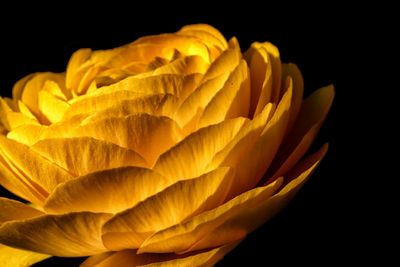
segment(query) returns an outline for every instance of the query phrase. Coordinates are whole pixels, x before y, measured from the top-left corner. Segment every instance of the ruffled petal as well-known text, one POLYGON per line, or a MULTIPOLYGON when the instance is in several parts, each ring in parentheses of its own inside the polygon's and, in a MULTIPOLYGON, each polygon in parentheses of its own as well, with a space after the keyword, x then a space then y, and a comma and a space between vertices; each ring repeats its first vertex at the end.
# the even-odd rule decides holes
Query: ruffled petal
POLYGON ((147 164, 143 158, 134 151, 124 148, 114 144, 89 137, 79 137, 75 138, 54 138, 41 140, 31 147, 36 152, 50 161, 78 176, 81 176, 93 172, 108 169, 129 166, 146 166, 147 164))
POLYGON ((26 183, 34 187, 45 196, 55 188, 58 184, 74 178, 75 177, 65 170, 44 158, 32 150, 27 146, 14 141, 3 136, 0 136, 0 154, 1 158, 16 175, 26 183))
POLYGON ((44 260, 51 257, 51 255, 42 254, 30 251, 18 249, 6 246, 0 244, 0 265, 3 267, 25 267, 30 266, 36 263, 44 260))
POLYGON ((223 167, 210 172, 199 177, 178 182, 153 196, 148 198, 131 208, 116 215, 105 224, 103 228, 103 241, 106 247, 111 250, 120 250, 130 248, 138 248, 145 238, 153 233, 178 223, 221 204, 225 198, 231 184, 233 175, 233 169, 227 167, 223 167))
POLYGON ((222 245, 239 239, 251 232, 267 221, 281 210, 287 205, 297 192, 307 180, 318 165, 326 153, 328 146, 324 145, 323 147, 300 163, 285 179, 284 186, 279 192, 268 199, 233 216, 209 233, 202 239, 184 252, 193 251, 222 245))
POLYGON ((36 209, 29 206, 18 201, 13 200, 1 197, 0 198, 0 225, 5 222, 15 220, 20 220, 32 218, 39 216, 44 214, 44 213, 36 209))
POLYGON ((175 146, 160 156, 154 166, 153 169, 157 172, 174 181, 195 177, 205 173, 205 168, 214 155, 233 139, 234 137, 248 120, 244 118, 237 118, 235 119, 227 120, 215 125, 203 128, 188 136, 175 146))
POLYGON ((141 201, 159 192, 171 184, 166 178, 149 169, 134 167, 126 167, 122 168, 112 169, 89 174, 63 184, 59 185, 47 199, 44 208, 47 212, 62 213, 77 211, 84 211, 101 212, 116 213, 132 207, 141 201))
POLYGON ((250 104, 250 82, 249 71, 245 60, 241 60, 238 66, 231 74, 225 83, 222 89, 218 91, 211 101, 208 104, 201 115, 199 121, 199 127, 203 127, 220 122, 224 120, 241 116, 246 117, 248 116, 250 104))
POLYGON ((187 267, 198 266, 210 267, 215 265, 219 261, 228 253, 236 247, 241 242, 240 241, 229 244, 209 250, 203 251, 198 251, 194 253, 190 253, 179 255, 173 253, 167 254, 136 254, 136 250, 126 250, 117 252, 110 254, 109 253, 98 256, 92 256, 82 263, 81 267, 112 267, 116 266, 125 267, 141 266, 152 267, 164 267, 183 266, 187 267))
POLYGON ((291 132, 289 134, 286 139, 282 144, 270 168, 267 173, 266 177, 269 177, 270 181, 278 177, 286 174, 301 158, 307 151, 313 142, 321 126, 325 119, 333 101, 334 95, 334 89, 332 85, 327 87, 324 87, 314 92, 303 101, 299 114, 291 132))
POLYGON ((5 222, 0 226, 0 242, 8 246, 29 250, 45 254, 64 257, 75 257, 92 255, 104 252, 106 250, 102 244, 100 230, 105 221, 110 218, 111 214, 101 213, 80 212, 82 213, 71 213, 60 215, 44 215, 29 219, 5 222))
POLYGON ((292 89, 290 86, 282 98, 273 115, 263 130, 258 140, 244 158, 238 165, 234 183, 234 185, 228 199, 233 197, 256 186, 267 170, 271 163, 282 141, 287 125, 291 106, 292 94, 292 89))
MULTIPOLYGON (((212 210, 204 212, 190 219, 155 233, 144 241, 138 251, 140 253, 159 253, 180 252, 185 251, 191 247, 220 225, 236 215, 244 212, 265 200, 269 199, 279 188, 282 183, 282 179, 279 179, 274 182, 264 187, 256 188, 246 192, 212 210)), ((237 238, 239 234, 243 237, 242 233, 238 233, 233 236, 237 238)))

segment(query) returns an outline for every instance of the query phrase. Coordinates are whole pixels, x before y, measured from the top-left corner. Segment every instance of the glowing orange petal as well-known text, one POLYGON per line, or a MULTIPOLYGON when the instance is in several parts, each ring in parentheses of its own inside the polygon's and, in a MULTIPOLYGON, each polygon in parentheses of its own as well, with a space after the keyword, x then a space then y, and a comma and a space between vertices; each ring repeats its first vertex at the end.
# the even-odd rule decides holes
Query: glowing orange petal
POLYGON ((47 199, 44 207, 46 211, 57 213, 61 213, 77 211, 108 212, 113 213, 120 212, 157 193, 171 184, 166 178, 150 170, 136 167, 124 167, 97 172, 89 174, 59 185, 47 199))
POLYGON ((272 71, 271 60, 266 49, 262 47, 260 47, 255 43, 253 43, 244 55, 244 57, 248 63, 250 71, 251 81, 251 101, 249 115, 251 117, 255 116, 260 113, 263 108, 267 103, 271 102, 272 88, 272 71))
POLYGON ((15 173, 29 184, 31 184, 46 196, 46 192, 50 192, 60 183, 74 178, 72 175, 63 169, 40 156, 39 154, 31 150, 28 146, 24 145, 2 136, 0 136, 0 154, 2 159, 11 167, 13 172, 15 173))
POLYGON ((236 168, 239 164, 252 148, 257 141, 263 129, 264 129, 274 110, 274 106, 271 102, 265 106, 263 111, 259 114, 252 120, 247 123, 232 140, 232 141, 214 156, 212 160, 207 167, 208 170, 213 169, 220 166, 228 166, 236 168))
POLYGON ((327 86, 316 91, 306 98, 303 102, 299 114, 291 132, 289 134, 286 139, 282 144, 267 174, 270 178, 269 181, 287 173, 301 158, 308 150, 315 138, 321 126, 325 119, 333 101, 334 95, 334 90, 333 86, 327 86))
POLYGON ((214 155, 233 139, 246 122, 248 120, 244 118, 238 118, 224 121, 219 124, 203 128, 188 136, 175 146, 160 156, 154 166, 153 169, 157 172, 172 180, 177 181, 181 179, 196 177, 202 174, 206 171, 205 168, 214 155))
POLYGON ((30 266, 36 263, 44 260, 52 256, 50 255, 42 254, 34 252, 18 249, 6 246, 0 244, 0 265, 3 267, 17 267, 30 266))
MULTIPOLYGON (((170 227, 164 230, 157 232, 145 240, 139 249, 138 253, 157 253, 180 252, 185 251, 191 247, 219 226, 233 217, 243 212, 270 198, 279 188, 282 183, 282 179, 278 180, 264 187, 256 188, 246 192, 212 210, 204 212, 190 219, 170 227)), ((235 234, 236 238, 239 235, 235 234)))
POLYGON ((207 69, 208 65, 201 56, 193 55, 195 56, 189 56, 178 59, 168 64, 166 64, 154 70, 153 75, 170 74, 181 74, 186 75, 194 73, 199 73, 204 74, 207 69))
POLYGON ((59 84, 61 86, 63 83, 64 85, 65 75, 63 74, 47 72, 39 73, 35 74, 32 78, 27 81, 25 85, 22 93, 21 100, 32 112, 36 117, 40 117, 40 112, 38 104, 38 94, 40 90, 42 90, 44 85, 46 81, 51 80, 59 84))
POLYGON ((24 178, 12 171, 9 165, 0 157, 0 184, 9 191, 22 198, 38 205, 42 205, 45 200, 46 194, 42 194, 42 191, 40 191, 28 181, 24 178))
POLYGON ((291 104, 292 96, 292 88, 288 88, 287 92, 283 96, 273 115, 262 132, 259 138, 252 148, 238 166, 231 193, 228 198, 229 199, 237 195, 254 187, 258 183, 265 173, 272 161, 282 141, 287 126, 291 104))
POLYGON ((224 120, 241 116, 246 117, 248 116, 250 104, 250 80, 249 73, 246 61, 241 60, 238 66, 231 74, 225 83, 222 89, 217 93, 204 110, 199 120, 199 128, 220 122, 224 120))
POLYGON ((239 239, 251 232, 267 221, 286 206, 297 192, 307 180, 318 165, 327 151, 327 145, 324 145, 320 150, 310 156, 299 164, 285 179, 285 186, 278 193, 254 206, 242 211, 229 219, 209 233, 200 241, 185 251, 193 251, 222 245, 239 239))
POLYGON ((64 257, 73 257, 86 256, 100 253, 106 250, 102 244, 100 232, 101 227, 104 223, 112 215, 104 213, 99 213, 82 212, 78 213, 71 213, 60 215, 44 215, 29 219, 9 221, 2 224, 0 228, 0 242, 8 246, 29 250, 41 253, 64 257))
POLYGON ((178 182, 153 196, 146 199, 132 208, 124 211, 116 215, 105 224, 103 228, 103 241, 106 247, 112 250, 119 250, 129 248, 138 248, 144 239, 156 231, 166 228, 221 204, 225 198, 231 183, 234 170, 224 166, 224 168, 220 168, 196 178, 191 179, 178 182))
POLYGON ((31 147, 32 149, 45 158, 70 172, 80 176, 93 172, 102 170, 127 166, 144 166, 147 164, 141 156, 135 152, 118 146, 114 144, 89 137, 79 137, 75 138, 54 138, 41 140, 31 147))
POLYGON ((113 253, 105 253, 98 256, 92 256, 82 263, 81 267, 112 267, 116 266, 125 267, 141 266, 152 267, 197 266, 213 266, 240 243, 240 241, 236 242, 206 251, 201 251, 179 255, 173 253, 167 254, 136 254, 136 250, 126 250, 113 253))
POLYGON ((75 74, 77 74, 79 69, 90 57, 92 53, 91 49, 86 48, 84 49, 80 49, 73 54, 70 59, 67 66, 66 75, 66 87, 70 89, 75 89, 79 86, 80 80, 83 76, 80 77, 75 74))
POLYGON ((18 201, 0 197, 0 225, 5 222, 15 220, 20 220, 27 219, 39 216, 44 214, 44 213, 18 201))

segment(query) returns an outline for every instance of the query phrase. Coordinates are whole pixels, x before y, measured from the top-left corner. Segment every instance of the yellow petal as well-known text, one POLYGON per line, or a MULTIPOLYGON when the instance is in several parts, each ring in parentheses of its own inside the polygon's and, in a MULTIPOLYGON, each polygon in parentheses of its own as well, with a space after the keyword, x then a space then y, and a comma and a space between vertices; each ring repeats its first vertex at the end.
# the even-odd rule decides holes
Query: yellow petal
POLYGON ((58 213, 77 211, 108 212, 113 213, 119 212, 131 207, 150 196, 155 194, 170 185, 167 179, 151 170, 137 167, 125 167, 121 168, 107 170, 89 174, 59 185, 47 199, 44 207, 46 211, 58 213))
POLYGON ((34 218, 16 221, 11 221, 3 223, 0 228, 0 242, 6 245, 51 255, 65 257, 73 257, 86 256, 100 253, 106 251, 101 241, 100 229, 104 222, 112 215, 104 213, 98 213, 82 212, 80 213, 71 213, 60 215, 44 215, 34 218))
POLYGON ((242 241, 239 241, 206 251, 200 251, 193 253, 189 253, 181 255, 178 255, 174 253, 164 254, 137 254, 135 250, 126 250, 113 253, 104 253, 90 257, 80 265, 82 267, 112 267, 116 266, 123 267, 143 266, 150 267, 171 267, 175 266, 184 267, 200 266, 209 267, 213 266, 219 261, 228 253, 238 245, 242 241))
POLYGON ((206 72, 208 65, 206 61, 201 57, 196 55, 192 56, 189 56, 178 59, 168 64, 166 64, 154 70, 153 75, 170 74, 181 74, 186 75, 194 73, 199 73, 203 74, 206 72))
POLYGON ((39 154, 31 150, 28 146, 24 145, 2 136, 0 136, 0 157, 11 167, 13 171, 27 183, 32 185, 43 194, 46 195, 46 192, 50 192, 60 183, 74 178, 72 175, 66 171, 40 156, 39 154))
POLYGON ((202 82, 203 82, 221 75, 222 74, 227 72, 229 73, 233 71, 238 65, 242 57, 239 45, 237 39, 233 37, 229 42, 229 48, 222 53, 216 60, 211 63, 207 71, 204 75, 202 82))
POLYGON ((255 116, 260 113, 263 108, 267 103, 271 102, 272 91, 272 68, 270 56, 268 54, 267 50, 263 47, 258 47, 254 42, 243 56, 249 65, 251 81, 251 101, 249 115, 251 117, 255 116))
POLYGON ((293 82, 293 88, 292 105, 288 124, 287 133, 289 133, 292 129, 296 120, 302 104, 303 99, 304 87, 304 81, 301 72, 297 66, 292 63, 287 64, 282 64, 282 81, 284 85, 284 89, 290 86, 288 83, 293 82))
POLYGON ((36 209, 29 206, 18 201, 13 200, 1 197, 0 198, 0 225, 5 222, 15 220, 20 220, 27 219, 39 216, 44 214, 44 213, 36 209))
POLYGON ((159 34, 161 35, 156 35, 143 37, 138 39, 132 44, 133 46, 147 44, 151 44, 160 45, 168 49, 175 49, 188 56, 192 55, 196 55, 200 56, 207 62, 209 62, 210 58, 209 52, 206 46, 201 41, 196 38, 188 36, 184 36, 176 34, 159 34))
POLYGON ((127 166, 145 166, 146 162, 140 155, 133 151, 118 146, 114 144, 89 137, 79 137, 75 138, 54 138, 41 140, 31 147, 35 151, 43 157, 74 174, 80 176, 93 172, 102 170, 127 166))
POLYGON ((7 138, 11 139, 23 144, 30 146, 39 141, 43 133, 46 131, 47 127, 45 126, 33 124, 25 124, 27 125, 22 125, 12 130, 7 134, 7 138))
POLYGON ((30 251, 18 249, 6 246, 0 244, 0 265, 4 267, 25 267, 30 266, 36 263, 44 260, 51 257, 51 255, 42 254, 30 251))
MULTIPOLYGON (((185 251, 219 226, 231 218, 253 207, 272 196, 279 188, 282 183, 282 179, 279 179, 274 182, 264 187, 260 187, 246 192, 212 210, 204 212, 190 219, 155 233, 144 241, 138 251, 140 253, 157 253, 180 252, 185 251)), ((235 234, 233 235, 236 237, 239 235, 235 234)))
POLYGON ((34 76, 28 81, 26 83, 22 93, 21 100, 32 112, 36 117, 40 117, 40 111, 38 105, 38 94, 40 90, 42 90, 44 85, 47 80, 52 80, 59 84, 60 88, 64 84, 65 76, 64 74, 55 73, 47 72, 42 73, 38 73, 34 76))
POLYGON ((205 211, 220 205, 225 198, 230 186, 233 175, 233 169, 227 167, 223 167, 196 178, 191 179, 178 182, 153 196, 148 198, 131 208, 116 215, 105 224, 103 228, 103 241, 106 247, 112 250, 119 250, 129 248, 138 248, 144 239, 153 233, 178 223, 205 211))
POLYGON ((265 127, 272 114, 274 109, 274 105, 272 103, 268 103, 264 108, 264 110, 242 128, 237 135, 233 138, 231 142, 215 155, 212 160, 207 167, 208 170, 214 169, 220 166, 229 166, 235 169, 252 148, 257 141, 262 131, 265 127))
POLYGON ((179 107, 175 115, 175 117, 180 126, 184 129, 184 132, 189 133, 197 129, 197 123, 204 109, 211 100, 215 95, 223 86, 225 82, 229 75, 229 72, 220 75, 214 78, 208 80, 204 82, 191 93, 184 101, 179 107))
POLYGON ((20 112, 26 116, 32 119, 37 121, 37 119, 33 114, 26 106, 22 101, 18 101, 18 107, 20 112))
MULTIPOLYGON (((105 86, 99 89, 92 95, 87 97, 100 96, 98 95, 107 94, 114 93, 118 91, 129 91, 133 93, 144 95, 161 94, 171 94, 183 99, 192 92, 202 76, 201 74, 192 74, 187 75, 175 74, 164 74, 156 76, 151 76, 142 78, 138 78, 134 76, 129 77, 115 84, 109 86, 105 86)), ((109 100, 113 102, 113 99, 109 100)))
POLYGON ((15 102, 16 103, 21 100, 23 91, 26 84, 26 83, 36 75, 37 74, 33 73, 22 78, 15 83, 13 87, 12 92, 13 99, 15 102))
POLYGON ((324 145, 320 150, 310 156, 298 165, 285 179, 285 186, 276 194, 270 198, 263 201, 242 211, 231 217, 212 231, 208 233, 205 237, 188 249, 185 252, 198 250, 222 245, 236 240, 241 238, 260 226, 285 207, 310 176, 324 156, 327 150, 327 145, 324 145))
POLYGON ((93 122, 74 129, 69 133, 69 137, 88 136, 113 143, 118 145, 135 151, 141 155, 146 161, 151 166, 161 153, 162 153, 177 143, 181 138, 181 130, 175 121, 167 117, 161 116, 154 116, 143 113, 124 117, 115 117, 107 118, 93 122))
POLYGON ((35 119, 25 115, 22 113, 13 111, 9 105, 8 105, 4 99, 0 98, 0 121, 5 128, 9 131, 18 127, 22 125, 34 124, 38 124, 38 121, 35 119))
POLYGON ((221 48, 221 50, 225 50, 227 47, 227 42, 224 36, 215 28, 209 25, 205 24, 194 24, 190 25, 187 25, 182 27, 177 33, 188 34, 195 36, 201 39, 207 44, 217 46, 221 48), (206 36, 201 33, 208 33, 210 36, 206 36), (213 35, 214 38, 209 37, 213 35))
POLYGON ((22 198, 38 205, 42 205, 47 195, 43 194, 28 181, 19 175, 12 171, 8 164, 0 157, 0 184, 9 191, 22 198))
POLYGON ((87 49, 80 49, 75 52, 74 53, 71 57, 68 63, 66 73, 66 86, 67 88, 72 89, 77 88, 80 82, 81 77, 77 77, 76 75, 79 69, 79 67, 89 59, 92 53, 91 49, 85 48, 87 49))
POLYGON ((119 68, 112 68, 101 72, 100 74, 96 76, 94 80, 96 84, 99 88, 103 86, 109 85, 117 82, 130 76, 129 72, 123 69, 119 68))
POLYGON ((220 122, 224 120, 241 116, 246 117, 248 116, 250 104, 250 81, 249 73, 246 61, 241 60, 238 66, 231 74, 225 83, 223 87, 214 97, 204 110, 199 120, 199 128, 220 122))
POLYGON ((265 173, 272 161, 283 139, 286 129, 288 121, 292 97, 292 88, 288 88, 287 92, 283 96, 272 117, 263 130, 259 138, 252 148, 238 166, 234 182, 230 193, 228 199, 233 197, 254 187, 258 183, 265 173))
POLYGON ((179 99, 173 95, 167 94, 156 94, 147 96, 130 99, 122 100, 107 108, 98 111, 87 117, 81 124, 86 124, 110 117, 120 117, 142 113, 146 113, 151 115, 160 116, 166 116, 172 118, 178 105, 179 99))
POLYGON ((52 123, 58 122, 59 121, 63 118, 64 114, 69 108, 70 105, 66 102, 56 97, 44 90, 43 90, 38 93, 38 107, 41 113, 52 123))
POLYGON ((188 136, 175 146, 160 156, 154 166, 153 169, 157 172, 172 180, 177 181, 181 179, 196 177, 204 173, 208 163, 217 152, 223 148, 230 142, 243 126, 248 119, 242 118, 233 119, 224 121, 219 124, 210 126, 199 130, 188 136))
POLYGON ((315 138, 321 126, 325 119, 333 101, 334 95, 334 90, 333 86, 327 86, 316 91, 306 98, 303 102, 297 120, 293 126, 293 130, 282 144, 267 174, 270 180, 285 174, 295 165, 308 150, 315 138))
POLYGON ((278 48, 272 44, 268 42, 260 43, 256 42, 255 44, 257 48, 264 48, 267 52, 271 61, 272 73, 272 86, 273 90, 271 96, 271 101, 276 103, 279 99, 281 86, 282 68, 281 64, 280 55, 278 48))

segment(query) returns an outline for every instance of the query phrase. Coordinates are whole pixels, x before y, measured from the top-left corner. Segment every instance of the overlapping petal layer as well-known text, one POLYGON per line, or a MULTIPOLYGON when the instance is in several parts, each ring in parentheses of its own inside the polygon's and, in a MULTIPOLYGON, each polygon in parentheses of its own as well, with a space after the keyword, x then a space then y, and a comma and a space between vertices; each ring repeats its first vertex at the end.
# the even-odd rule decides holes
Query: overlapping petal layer
POLYGON ((333 85, 321 88, 303 100, 304 84, 300 70, 292 63, 282 65, 278 48, 268 42, 254 42, 243 55, 236 37, 227 41, 221 33, 208 24, 186 25, 177 32, 143 37, 129 44, 109 50, 80 49, 72 55, 64 73, 34 73, 19 80, 12 89, 13 98, 0 98, 0 185, 38 207, 0 197, 0 266, 27 266, 52 255, 69 257, 90 256, 81 266, 212 266, 239 243, 246 235, 265 222, 285 206, 305 182, 327 151, 327 145, 303 159, 326 117, 334 97, 333 85), (9 253, 14 259, 7 261, 4 253, 9 253))

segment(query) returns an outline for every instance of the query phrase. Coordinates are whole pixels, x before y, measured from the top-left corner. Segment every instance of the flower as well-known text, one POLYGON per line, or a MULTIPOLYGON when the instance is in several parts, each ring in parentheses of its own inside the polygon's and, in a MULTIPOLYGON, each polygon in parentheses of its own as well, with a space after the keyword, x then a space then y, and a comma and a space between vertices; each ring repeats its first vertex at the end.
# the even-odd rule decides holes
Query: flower
POLYGON ((0 263, 4 266, 26 266, 51 256, 72 257, 90 256, 81 266, 137 266, 145 264, 176 266, 212 266, 239 243, 246 235, 264 223, 283 208, 306 181, 327 151, 327 143, 314 153, 305 156, 328 112, 334 97, 333 85, 322 88, 303 99, 303 77, 295 64, 281 64, 279 50, 269 42, 254 42, 243 55, 236 37, 227 41, 219 31, 207 24, 187 25, 175 33, 143 37, 129 44, 109 50, 80 49, 71 56, 65 73, 34 73, 23 78, 13 86, 13 98, 0 98, 0 185, 32 204, 0 197, 0 263))

